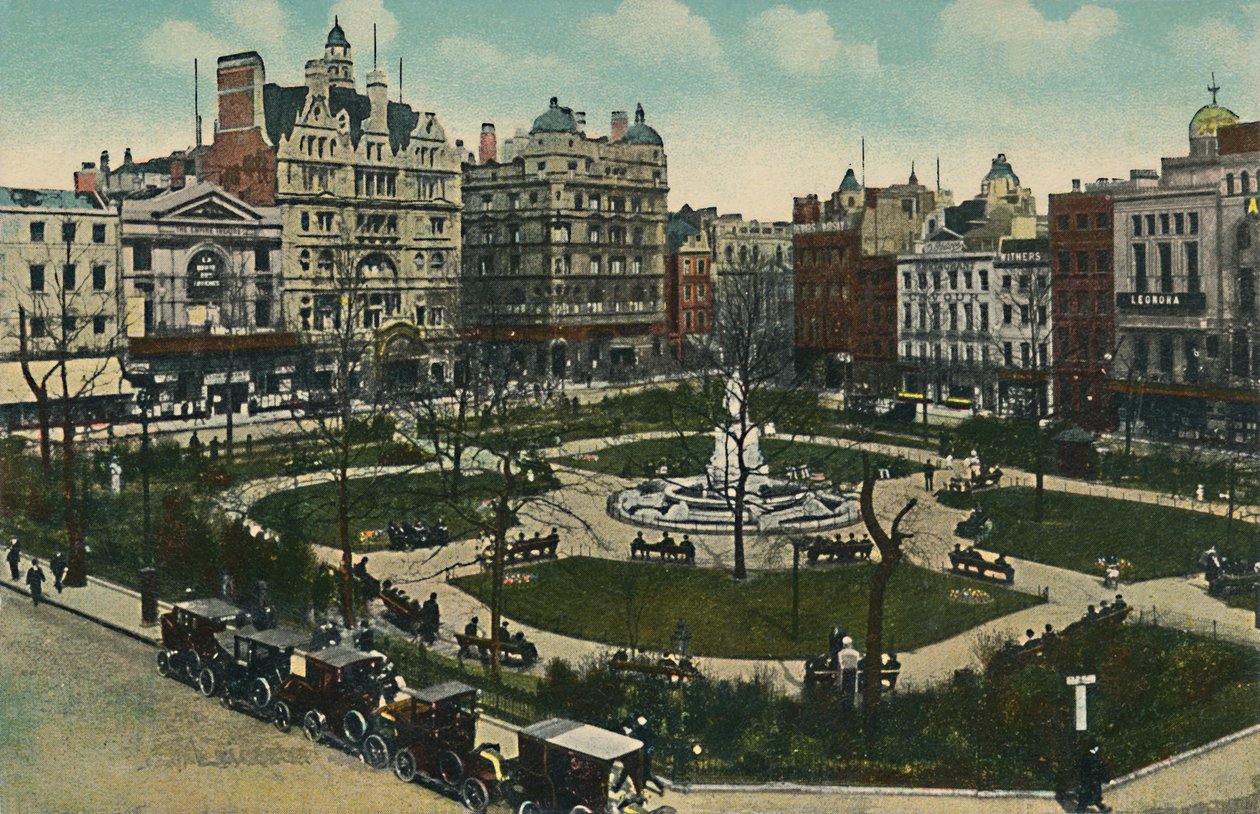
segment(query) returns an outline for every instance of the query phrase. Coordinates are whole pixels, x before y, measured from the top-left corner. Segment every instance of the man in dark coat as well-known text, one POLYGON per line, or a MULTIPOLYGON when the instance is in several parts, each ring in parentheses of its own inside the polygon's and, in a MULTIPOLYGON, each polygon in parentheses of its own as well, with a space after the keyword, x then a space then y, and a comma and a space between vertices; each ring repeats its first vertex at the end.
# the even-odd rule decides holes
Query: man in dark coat
POLYGON ((1102 797, 1102 785, 1110 779, 1107 769, 1099 753, 1099 748, 1098 744, 1092 744, 1081 760, 1080 771, 1081 784, 1078 796, 1077 807, 1077 812, 1085 812, 1092 806, 1097 807, 1099 812, 1110 812, 1110 807, 1104 804, 1102 797))
POLYGON ((422 638, 427 644, 431 645, 435 642, 440 623, 440 611, 437 601, 437 596, 434 591, 421 607, 420 611, 421 633, 422 638))
POLYGON ((57 592, 61 593, 63 589, 63 578, 67 568, 67 562, 64 552, 58 550, 50 563, 50 567, 52 571, 54 579, 54 586, 57 592))
POLYGON ((934 475, 936 468, 933 462, 929 459, 923 466, 923 473, 925 488, 927 492, 932 492, 934 484, 934 475))
POLYGON ((27 573, 25 581, 29 588, 32 600, 34 605, 37 607, 42 596, 42 585, 46 578, 44 573, 39 564, 38 560, 33 560, 30 568, 27 573))
POLYGON ((19 567, 21 552, 20 547, 20 543, 16 537, 10 539, 10 544, 7 553, 6 559, 10 570, 11 580, 17 581, 20 577, 19 567))

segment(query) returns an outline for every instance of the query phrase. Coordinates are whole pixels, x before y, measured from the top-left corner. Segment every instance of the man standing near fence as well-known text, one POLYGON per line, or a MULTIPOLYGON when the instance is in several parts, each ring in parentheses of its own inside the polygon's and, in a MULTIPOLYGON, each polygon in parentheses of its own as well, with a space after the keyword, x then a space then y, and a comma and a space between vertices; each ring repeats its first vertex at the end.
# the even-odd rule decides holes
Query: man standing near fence
POLYGON ((850 708, 856 706, 856 700, 858 676, 858 669, 861 655, 853 645, 853 639, 847 636, 842 641, 843 646, 838 655, 838 668, 837 675, 839 682, 840 703, 842 707, 850 708))

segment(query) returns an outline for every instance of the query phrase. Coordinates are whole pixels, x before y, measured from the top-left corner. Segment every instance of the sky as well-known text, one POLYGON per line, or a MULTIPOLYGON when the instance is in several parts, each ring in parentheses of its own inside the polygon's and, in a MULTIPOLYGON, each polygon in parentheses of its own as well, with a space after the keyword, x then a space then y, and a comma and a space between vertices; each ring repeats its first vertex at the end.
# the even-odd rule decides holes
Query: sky
POLYGON ((398 98, 397 60, 403 59, 403 99, 439 116, 450 136, 474 145, 482 122, 495 122, 501 140, 545 110, 550 97, 587 114, 588 134, 605 134, 611 110, 631 110, 640 102, 666 144, 673 210, 687 203, 763 219, 790 219, 792 196, 833 191, 849 165, 861 172, 861 139, 866 141, 866 179, 871 186, 905 182, 913 160, 920 181, 933 185, 938 155, 941 183, 958 200, 973 197, 994 155, 1004 153, 1045 212, 1045 194, 1068 190, 1072 178, 1127 177, 1129 168, 1158 168, 1160 156, 1186 154, 1188 121, 1209 96, 1210 73, 1215 71, 1220 103, 1249 121, 1260 117, 1260 4, 1233 0, 832 0, 535 0, 0 0, 0 185, 67 188, 78 165, 108 149, 115 164, 129 145, 137 159, 167 154, 193 143, 193 58, 201 60, 201 108, 206 142, 213 136, 215 59, 224 54, 256 49, 264 58, 268 82, 301 85, 305 60, 321 56, 328 28, 337 14, 351 44, 360 90, 372 62, 372 23, 377 24, 378 62, 389 71, 391 98, 398 98))

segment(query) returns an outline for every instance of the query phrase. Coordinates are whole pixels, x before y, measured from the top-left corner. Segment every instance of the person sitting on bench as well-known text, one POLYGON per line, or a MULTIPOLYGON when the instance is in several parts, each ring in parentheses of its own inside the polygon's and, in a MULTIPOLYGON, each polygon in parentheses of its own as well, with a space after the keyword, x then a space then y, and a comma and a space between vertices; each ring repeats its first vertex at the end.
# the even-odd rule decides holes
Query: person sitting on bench
POLYGON ((524 661, 529 662, 537 661, 538 653, 535 645, 527 640, 523 632, 519 631, 513 637, 512 642, 518 649, 518 653, 524 661))
MULTIPOLYGON (((475 615, 465 627, 463 632, 466 637, 473 638, 480 638, 480 634, 478 626, 479 620, 475 615)), ((461 645, 459 652, 459 657, 470 657, 473 655, 467 645, 461 645)))

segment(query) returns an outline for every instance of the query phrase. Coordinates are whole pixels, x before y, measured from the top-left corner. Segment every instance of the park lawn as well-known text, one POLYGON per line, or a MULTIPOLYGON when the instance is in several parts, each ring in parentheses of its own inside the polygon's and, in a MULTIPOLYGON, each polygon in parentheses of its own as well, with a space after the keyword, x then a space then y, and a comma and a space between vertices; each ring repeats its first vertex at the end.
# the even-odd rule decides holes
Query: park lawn
POLYGON ((1226 544, 1228 522, 1223 518, 1193 511, 1090 496, 1044 492, 1044 521, 1034 521, 1035 490, 1024 486, 983 492, 973 497, 942 494, 943 502, 958 507, 968 507, 974 499, 993 520, 993 531, 979 544, 985 549, 1075 571, 1102 575, 1096 561, 1104 556, 1129 560, 1134 569, 1123 578, 1134 581, 1189 574, 1199 569, 1198 556, 1211 545, 1231 556, 1246 556, 1252 541, 1243 523, 1235 524, 1232 546, 1226 544))
MULTIPOLYGON (((803 658, 826 650, 828 633, 836 622, 844 623, 861 647, 865 634, 869 582, 874 566, 864 565, 802 569, 800 576, 800 640, 791 640, 791 572, 755 572, 745 583, 737 583, 724 571, 670 565, 572 557, 528 567, 531 583, 508 585, 504 589, 505 615, 539 628, 587 640, 658 650, 666 649, 680 617, 686 620, 693 634, 692 651, 701 656, 752 658, 803 658), (637 617, 638 635, 632 632, 637 617)), ((976 582, 904 564, 898 570, 889 589, 885 627, 885 650, 910 650, 951 637, 990 620, 1040 603, 1040 598, 992 586, 983 587, 995 600, 987 604, 960 604, 948 598, 952 588, 976 588, 976 582)), ((487 602, 492 584, 489 573, 455 579, 456 586, 487 602)))
MULTIPOLYGON (((575 456, 561 459, 566 465, 624 477, 654 477, 661 466, 666 466, 671 476, 683 476, 703 473, 715 446, 712 434, 696 434, 688 436, 646 439, 615 445, 584 456, 575 456)), ((782 438, 767 438, 762 440, 762 449, 772 474, 781 477, 785 476, 789 467, 805 465, 814 473, 824 473, 830 483, 859 483, 863 474, 861 451, 844 447, 787 440, 782 438)), ((887 467, 895 478, 913 473, 913 465, 902 459, 876 455, 870 457, 873 468, 887 467)))
MULTIPOLYGON (((350 533, 357 550, 370 551, 388 547, 388 540, 383 531, 389 521, 435 524, 440 517, 446 524, 452 540, 466 539, 478 533, 466 513, 452 511, 440 497, 440 476, 436 473, 406 473, 351 480, 348 486, 350 505, 350 533), (382 531, 381 535, 364 542, 360 536, 367 531, 382 531)), ((337 543, 337 487, 335 482, 326 482, 273 493, 261 499, 250 508, 250 516, 265 527, 281 531, 292 531, 313 542, 334 547, 337 543)), ((486 472, 464 476, 463 481, 470 504, 491 496, 497 476, 486 472)))

